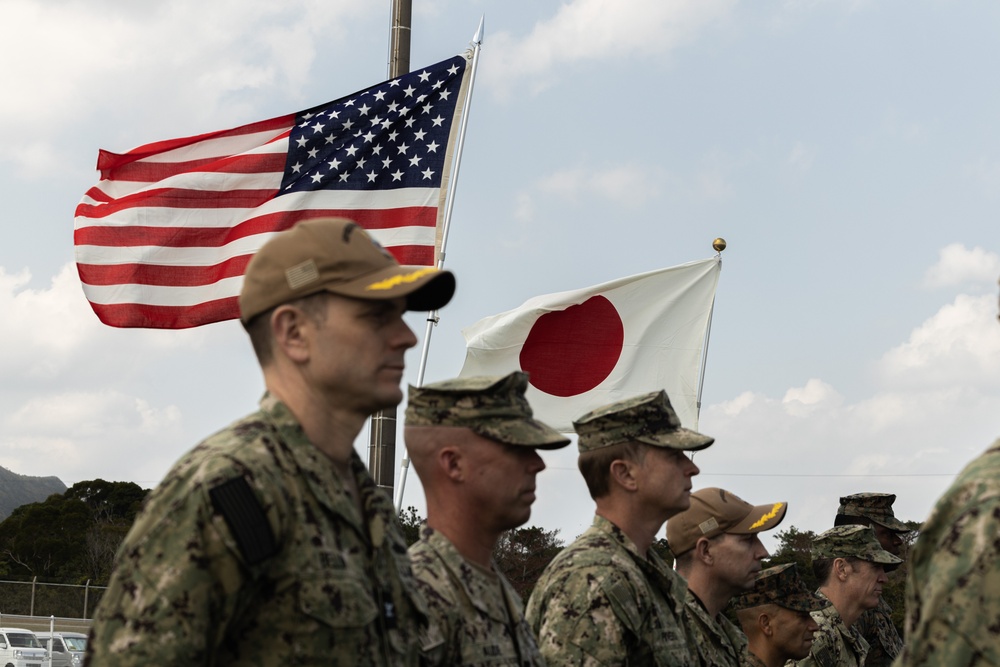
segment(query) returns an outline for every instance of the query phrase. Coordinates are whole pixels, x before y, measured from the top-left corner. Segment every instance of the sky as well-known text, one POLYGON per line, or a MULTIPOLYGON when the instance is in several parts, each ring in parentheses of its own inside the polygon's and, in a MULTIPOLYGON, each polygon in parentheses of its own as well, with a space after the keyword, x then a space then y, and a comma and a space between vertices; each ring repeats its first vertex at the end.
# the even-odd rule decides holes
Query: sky
MULTIPOLYGON (((701 468, 694 487, 720 486, 755 504, 789 502, 783 528, 822 531, 831 526, 840 495, 868 491, 896 493, 896 516, 921 522, 958 471, 1000 435, 1000 327, 996 321, 1000 267, 1000 89, 994 83, 999 54, 1000 5, 982 0, 791 0, 765 3, 730 0, 413 0, 411 67, 429 65, 464 51, 484 16, 485 32, 445 262, 458 278, 458 292, 432 333, 425 382, 457 376, 465 356, 461 329, 540 294, 570 290, 711 256, 714 237, 728 240, 716 299, 698 429, 717 441, 694 459, 701 468)), ((73 211, 86 190, 97 182, 97 150, 121 152, 145 143, 232 127, 324 103, 386 79, 390 2, 334 0, 175 0, 165 4, 116 0, 5 0, 0 35, 0 179, 4 202, 0 242, 0 465, 22 475, 57 476, 66 484, 98 478, 153 487, 187 448, 255 408, 264 383, 239 323, 226 322, 186 331, 117 330, 100 324, 83 296, 72 255, 73 211)), ((588 527, 593 509, 570 448, 547 454, 531 522, 571 539, 588 527)), ((409 474, 402 504, 424 509, 419 481, 409 474)), ((420 346, 409 353, 405 382, 416 383, 420 346)), ((408 319, 423 339, 423 316, 408 319)), ((367 432, 356 445, 366 461, 367 432)))

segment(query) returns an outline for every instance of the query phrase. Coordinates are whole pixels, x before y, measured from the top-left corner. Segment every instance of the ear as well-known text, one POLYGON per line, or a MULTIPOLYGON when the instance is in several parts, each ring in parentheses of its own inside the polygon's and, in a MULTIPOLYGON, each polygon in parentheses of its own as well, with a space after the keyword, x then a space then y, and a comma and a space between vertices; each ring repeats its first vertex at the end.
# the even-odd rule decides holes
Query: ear
POLYGON ((449 445, 441 448, 438 452, 437 457, 437 461, 440 467, 448 478, 455 482, 460 482, 464 481, 466 476, 465 459, 463 458, 461 450, 457 447, 449 445))
POLYGON ((707 537, 699 537, 694 548, 694 557, 706 565, 710 565, 714 564, 714 555, 712 551, 712 543, 707 537))
POLYGON ((845 582, 851 569, 850 563, 845 558, 835 558, 833 564, 833 569, 839 581, 841 582, 845 582))
POLYGON ((270 318, 270 325, 273 345, 292 361, 298 363, 304 363, 310 359, 310 334, 308 318, 304 312, 292 305, 284 304, 275 309, 270 318))
POLYGON ((611 479, 626 490, 632 492, 636 491, 638 487, 638 483, 635 474, 635 463, 624 459, 616 459, 610 463, 610 473, 611 479))
POLYGON ((765 612, 758 613, 757 624, 760 630, 764 635, 770 637, 774 635, 774 631, 770 624, 770 616, 765 612))

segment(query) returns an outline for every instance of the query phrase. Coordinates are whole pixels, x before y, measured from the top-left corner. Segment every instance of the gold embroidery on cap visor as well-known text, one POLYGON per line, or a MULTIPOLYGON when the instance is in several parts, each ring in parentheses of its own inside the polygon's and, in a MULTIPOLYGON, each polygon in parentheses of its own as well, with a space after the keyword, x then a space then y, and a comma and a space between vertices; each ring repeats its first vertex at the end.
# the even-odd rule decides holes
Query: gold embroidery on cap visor
POLYGON ((770 520, 777 516, 784 504, 782 501, 774 504, 771 510, 763 515, 754 523, 750 526, 750 530, 754 530, 763 526, 770 520))
POLYGON ((364 289, 375 291, 388 290, 402 284, 415 282, 424 276, 432 273, 436 273, 439 269, 432 267, 427 267, 406 274, 396 275, 386 279, 367 285, 364 289))

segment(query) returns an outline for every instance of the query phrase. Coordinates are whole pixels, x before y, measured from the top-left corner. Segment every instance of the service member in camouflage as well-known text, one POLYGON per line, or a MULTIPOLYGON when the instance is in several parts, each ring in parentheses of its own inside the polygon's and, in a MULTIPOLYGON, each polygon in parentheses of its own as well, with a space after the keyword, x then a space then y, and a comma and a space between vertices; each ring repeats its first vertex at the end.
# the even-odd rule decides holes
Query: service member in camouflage
POLYGON ((402 534, 390 499, 373 483, 352 444, 370 413, 399 404, 405 351, 417 341, 401 317, 405 309, 430 310, 446 305, 454 290, 454 276, 428 267, 401 267, 356 224, 334 218, 302 222, 268 241, 249 263, 239 301, 241 316, 261 365, 267 390, 257 411, 204 441, 182 458, 150 496, 120 549, 109 586, 97 610, 88 645, 89 666, 216 665, 417 665, 427 610, 413 580, 402 534))
POLYGON ((769 555, 758 536, 760 532, 775 528, 784 518, 788 503, 778 502, 754 506, 729 492, 718 488, 705 488, 691 494, 690 508, 668 519, 666 531, 668 544, 674 556, 678 573, 687 581, 688 589, 685 601, 685 612, 701 664, 716 667, 738 667, 746 657, 747 640, 742 631, 722 613, 733 597, 753 588, 756 575, 761 571, 761 560, 769 555))
POLYGON ((665 520, 688 506, 692 477, 700 471, 684 452, 705 449, 714 439, 683 428, 664 391, 659 391, 618 402, 588 413, 575 422, 580 454, 577 462, 597 509, 592 526, 561 552, 543 572, 528 602, 527 616, 548 665, 620 666, 627 665, 694 667, 699 663, 691 649, 682 610, 686 585, 650 547, 665 520))
POLYGON ((809 656, 797 663, 800 667, 861 667, 869 650, 868 643, 853 626, 863 611, 877 606, 883 584, 887 581, 886 572, 898 566, 901 559, 884 550, 877 540, 871 526, 847 525, 832 528, 819 535, 812 546, 813 571, 820 584, 819 593, 831 602, 831 606, 812 613, 819 626, 809 656))
POLYGON ((969 463, 939 500, 925 523, 911 552, 906 594, 905 646, 894 667, 934 667, 1000 666, 1000 438, 981 455, 969 463))
MULTIPOLYGON (((840 498, 840 503, 834 525, 870 525, 875 531, 876 537, 884 550, 902 558, 903 538, 911 530, 895 517, 892 506, 896 498, 895 494, 879 493, 859 493, 840 498)), ((871 646, 865 661, 865 667, 889 667, 902 649, 902 640, 892 620, 892 608, 882 596, 876 608, 864 611, 854 626, 871 646)))
POLYGON ((742 629, 748 640, 748 652, 743 664, 747 667, 783 667, 787 661, 805 658, 809 653, 818 625, 809 613, 829 607, 830 602, 807 589, 798 574, 795 563, 787 563, 763 570, 756 577, 753 589, 737 597, 732 603, 742 629))
POLYGON ((535 667, 545 665, 524 616, 522 600, 497 568, 491 556, 499 535, 528 521, 535 498, 536 475, 546 467, 536 450, 568 446, 569 439, 535 419, 524 394, 528 384, 528 376, 518 371, 504 377, 472 377, 409 388, 404 437, 415 469, 421 481, 427 504, 427 519, 418 541, 409 548, 414 575, 426 599, 432 624, 436 625, 445 642, 438 646, 427 646, 426 658, 433 665, 479 667, 502 665, 535 667))

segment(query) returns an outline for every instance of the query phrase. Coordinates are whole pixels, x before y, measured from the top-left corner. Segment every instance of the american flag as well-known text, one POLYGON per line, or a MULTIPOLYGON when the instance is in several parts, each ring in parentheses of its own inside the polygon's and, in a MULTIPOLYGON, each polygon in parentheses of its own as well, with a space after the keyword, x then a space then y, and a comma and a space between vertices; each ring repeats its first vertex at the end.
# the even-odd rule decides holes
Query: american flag
POLYGON ((348 217, 365 228, 403 264, 433 266, 458 125, 455 121, 468 90, 469 56, 463 54, 305 111, 218 132, 148 144, 121 155, 101 150, 97 161, 102 180, 87 192, 76 210, 74 240, 77 266, 87 299, 102 322, 115 327, 184 328, 239 317, 237 301, 245 268, 254 252, 274 234, 305 219, 329 216, 348 217))

